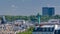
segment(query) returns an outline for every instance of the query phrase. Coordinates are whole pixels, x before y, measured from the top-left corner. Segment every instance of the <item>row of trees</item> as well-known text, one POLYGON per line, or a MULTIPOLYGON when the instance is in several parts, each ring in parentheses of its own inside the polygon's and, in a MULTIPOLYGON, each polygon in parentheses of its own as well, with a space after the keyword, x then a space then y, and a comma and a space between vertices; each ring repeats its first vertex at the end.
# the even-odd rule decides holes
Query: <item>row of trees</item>
MULTIPOLYGON (((36 16, 38 15, 33 15, 29 16, 5 16, 6 20, 9 21, 13 21, 19 19, 26 20, 37 21, 38 21, 38 20, 36 16)), ((50 19, 60 19, 60 15, 50 16, 44 16, 40 15, 41 19, 41 21, 48 21, 50 19)))
POLYGON ((36 16, 34 15, 30 15, 32 16, 5 16, 6 20, 8 21, 12 21, 20 19, 23 20, 35 20, 36 18, 36 16))

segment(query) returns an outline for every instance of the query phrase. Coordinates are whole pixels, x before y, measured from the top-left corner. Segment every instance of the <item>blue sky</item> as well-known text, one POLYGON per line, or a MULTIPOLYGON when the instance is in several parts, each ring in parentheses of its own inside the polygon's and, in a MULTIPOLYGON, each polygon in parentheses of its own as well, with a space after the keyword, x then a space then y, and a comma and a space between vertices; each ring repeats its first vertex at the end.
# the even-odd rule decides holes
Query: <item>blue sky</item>
POLYGON ((41 15, 42 13, 42 7, 46 7, 47 6, 51 7, 55 7, 55 14, 59 14, 60 16, 60 0, 0 0, 0 15, 33 15, 31 14, 35 15, 39 12, 41 15))

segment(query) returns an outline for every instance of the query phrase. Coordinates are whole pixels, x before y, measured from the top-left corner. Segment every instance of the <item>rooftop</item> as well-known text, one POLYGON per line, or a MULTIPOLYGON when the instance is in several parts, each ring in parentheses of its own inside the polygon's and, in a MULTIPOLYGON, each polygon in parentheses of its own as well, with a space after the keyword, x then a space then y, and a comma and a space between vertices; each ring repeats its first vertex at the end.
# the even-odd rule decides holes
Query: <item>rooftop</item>
POLYGON ((40 26, 44 28, 45 27, 54 27, 54 25, 42 25, 44 26, 40 26))

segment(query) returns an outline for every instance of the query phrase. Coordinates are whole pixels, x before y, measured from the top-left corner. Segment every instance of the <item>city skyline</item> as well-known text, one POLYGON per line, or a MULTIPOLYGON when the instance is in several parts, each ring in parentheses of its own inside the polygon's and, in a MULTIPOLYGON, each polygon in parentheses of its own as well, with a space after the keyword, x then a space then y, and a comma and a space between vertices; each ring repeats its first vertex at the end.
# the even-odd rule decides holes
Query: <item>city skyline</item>
POLYGON ((59 5, 60 1, 60 0, 48 0, 50 1, 46 0, 0 0, 0 15, 35 15, 39 12, 41 15, 42 13, 42 7, 55 7, 55 14, 59 14, 60 16, 60 3, 59 5))

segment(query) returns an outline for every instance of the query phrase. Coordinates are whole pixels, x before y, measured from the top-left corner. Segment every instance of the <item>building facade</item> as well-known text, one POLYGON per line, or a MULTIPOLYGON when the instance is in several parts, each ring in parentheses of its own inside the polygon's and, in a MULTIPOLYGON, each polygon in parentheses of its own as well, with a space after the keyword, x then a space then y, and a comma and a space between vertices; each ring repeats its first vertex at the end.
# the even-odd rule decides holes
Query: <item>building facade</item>
POLYGON ((42 10, 42 15, 45 16, 53 16, 55 13, 55 8, 53 7, 43 7, 42 10))
POLYGON ((51 26, 47 27, 38 27, 34 29, 32 34, 54 34, 54 27, 49 27, 51 26))
POLYGON ((60 25, 42 25, 44 26, 36 27, 34 28, 32 34, 60 34, 60 25))
POLYGON ((47 23, 60 23, 60 19, 51 19, 47 21, 49 22, 47 23))

